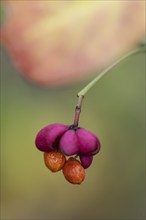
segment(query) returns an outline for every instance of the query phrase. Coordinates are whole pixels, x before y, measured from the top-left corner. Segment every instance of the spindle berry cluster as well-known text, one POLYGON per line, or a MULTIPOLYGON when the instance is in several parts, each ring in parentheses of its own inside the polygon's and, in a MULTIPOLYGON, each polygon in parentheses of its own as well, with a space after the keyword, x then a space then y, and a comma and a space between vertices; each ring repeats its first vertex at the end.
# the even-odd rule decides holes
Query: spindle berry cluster
POLYGON ((86 130, 75 125, 70 126, 62 124, 50 124, 40 130, 36 137, 36 141, 35 139, 36 146, 39 150, 44 152, 44 160, 46 165, 52 172, 56 172, 62 169, 64 175, 67 180, 71 183, 75 184, 79 184, 83 181, 85 177, 85 173, 84 169, 87 169, 91 165, 94 155, 98 153, 100 149, 100 142, 96 135, 86 130), (80 161, 75 158, 79 156, 80 161))

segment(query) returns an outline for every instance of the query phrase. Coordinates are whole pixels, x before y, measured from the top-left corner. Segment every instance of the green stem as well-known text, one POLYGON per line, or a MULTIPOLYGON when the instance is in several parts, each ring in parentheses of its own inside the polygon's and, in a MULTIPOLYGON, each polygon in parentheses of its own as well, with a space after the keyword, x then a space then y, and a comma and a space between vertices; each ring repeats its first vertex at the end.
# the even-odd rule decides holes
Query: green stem
POLYGON ((79 120, 80 115, 81 111, 82 102, 85 95, 98 81, 100 79, 105 75, 119 63, 128 57, 137 53, 138 52, 142 51, 142 49, 145 49, 145 42, 137 48, 129 52, 117 60, 112 64, 109 66, 104 70, 88 84, 79 92, 77 96, 78 96, 78 100, 75 111, 74 122, 74 126, 78 126, 79 120))
POLYGON ((97 76, 88 84, 79 92, 77 96, 79 97, 82 96, 84 97, 89 90, 96 84, 99 80, 100 79, 104 76, 119 63, 128 57, 135 54, 136 53, 140 51, 141 51, 142 48, 140 47, 138 48, 137 48, 129 52, 125 55, 120 58, 113 63, 104 70, 97 76))

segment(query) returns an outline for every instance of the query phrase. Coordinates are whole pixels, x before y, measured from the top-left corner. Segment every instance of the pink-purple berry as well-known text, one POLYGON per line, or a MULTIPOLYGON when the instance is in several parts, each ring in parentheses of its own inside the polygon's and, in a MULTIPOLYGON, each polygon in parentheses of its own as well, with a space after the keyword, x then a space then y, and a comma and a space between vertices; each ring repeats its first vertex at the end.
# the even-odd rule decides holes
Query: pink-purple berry
POLYGON ((43 128, 39 131, 36 137, 35 143, 37 148, 41 151, 46 152, 54 149, 58 149, 59 146, 59 142, 61 137, 67 130, 69 126, 66 126, 62 124, 50 124, 43 128))
MULTIPOLYGON (((40 151, 45 152, 45 156, 48 155, 45 158, 47 162, 47 166, 54 171, 55 168, 55 171, 62 169, 65 170, 64 166, 61 162, 61 167, 58 162, 54 165, 55 161, 57 161, 58 157, 53 155, 59 155, 60 152, 62 154, 60 155, 68 156, 74 156, 75 161, 78 161, 82 169, 86 169, 91 165, 93 160, 93 156, 99 152, 100 148, 100 142, 96 135, 89 131, 83 128, 73 125, 70 126, 56 123, 57 124, 52 124, 48 125, 40 130, 37 135, 35 141, 36 146, 40 151), (75 158, 79 155, 80 162, 75 158), (54 166, 56 166, 52 168, 50 168, 50 164, 54 166), (52 154, 53 156, 53 164, 52 161, 52 154), (56 168, 58 165, 60 169, 56 168), (50 159, 48 159, 50 155, 51 155, 50 159)), ((65 171, 65 176, 69 175, 65 171)))
POLYGON ((87 169, 91 164, 93 160, 93 156, 91 155, 80 155, 80 160, 82 165, 84 169, 87 169))

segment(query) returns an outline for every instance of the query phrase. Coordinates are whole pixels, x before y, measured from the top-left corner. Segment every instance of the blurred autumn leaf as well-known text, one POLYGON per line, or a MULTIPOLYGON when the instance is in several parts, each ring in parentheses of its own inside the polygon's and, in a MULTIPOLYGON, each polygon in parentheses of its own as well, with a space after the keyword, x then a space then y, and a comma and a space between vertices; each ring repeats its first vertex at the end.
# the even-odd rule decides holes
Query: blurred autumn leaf
POLYGON ((3 2, 6 13, 6 18, 2 28, 2 41, 13 61, 22 74, 32 81, 42 85, 47 85, 52 86, 69 84, 84 80, 91 77, 95 71, 99 71, 110 63, 126 51, 134 47, 137 42, 144 38, 145 30, 145 22, 144 18, 145 14, 145 1, 134 0, 124 1, 47 1, 25 0, 21 1, 15 0, 5 0, 3 2))
POLYGON ((0 22, 2 22, 4 17, 4 11, 2 5, 0 5, 0 22))

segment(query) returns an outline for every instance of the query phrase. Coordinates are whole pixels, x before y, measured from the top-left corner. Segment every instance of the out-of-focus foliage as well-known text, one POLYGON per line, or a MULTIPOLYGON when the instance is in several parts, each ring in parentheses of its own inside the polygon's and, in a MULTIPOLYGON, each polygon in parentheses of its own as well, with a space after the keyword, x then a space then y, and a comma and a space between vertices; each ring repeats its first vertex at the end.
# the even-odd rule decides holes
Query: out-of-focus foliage
POLYGON ((94 1, 51 1, 25 0, 21 1, 15 0, 3 0, 6 15, 2 31, 2 41, 13 61, 21 73, 23 73, 26 77, 39 84, 52 86, 57 85, 64 85, 75 82, 85 80, 85 78, 90 78, 93 74, 93 72, 100 70, 126 51, 135 46, 138 41, 142 40, 145 34, 145 1, 141 0, 115 1, 116 0, 94 1))
POLYGON ((4 11, 2 6, 0 4, 0 23, 3 21, 4 17, 4 11))

